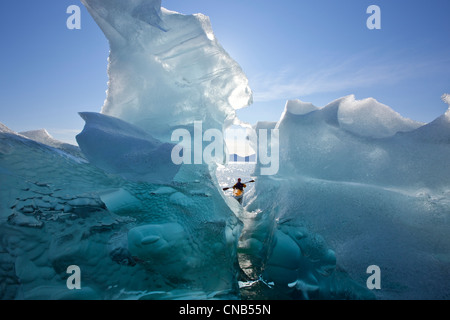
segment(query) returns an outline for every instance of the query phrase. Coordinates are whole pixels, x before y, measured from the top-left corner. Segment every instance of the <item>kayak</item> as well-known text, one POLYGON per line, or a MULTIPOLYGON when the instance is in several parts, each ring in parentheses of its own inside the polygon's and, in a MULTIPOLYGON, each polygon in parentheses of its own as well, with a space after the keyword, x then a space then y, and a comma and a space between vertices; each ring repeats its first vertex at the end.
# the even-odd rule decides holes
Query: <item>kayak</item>
POLYGON ((235 189, 233 191, 233 196, 241 205, 242 203, 244 193, 243 190, 235 189))
POLYGON ((235 198, 242 197, 243 195, 243 190, 238 189, 234 189, 233 191, 233 195, 235 198))

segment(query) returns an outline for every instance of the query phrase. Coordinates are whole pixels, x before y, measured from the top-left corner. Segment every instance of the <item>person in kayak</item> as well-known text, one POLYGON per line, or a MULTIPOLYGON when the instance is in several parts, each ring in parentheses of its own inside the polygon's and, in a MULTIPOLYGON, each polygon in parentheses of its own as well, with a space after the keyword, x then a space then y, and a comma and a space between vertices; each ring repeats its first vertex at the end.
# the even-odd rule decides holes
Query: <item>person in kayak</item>
POLYGON ((232 187, 233 189, 233 193, 236 200, 241 204, 242 204, 243 196, 244 192, 244 188, 246 188, 246 184, 241 183, 241 178, 238 178, 238 182, 232 187))

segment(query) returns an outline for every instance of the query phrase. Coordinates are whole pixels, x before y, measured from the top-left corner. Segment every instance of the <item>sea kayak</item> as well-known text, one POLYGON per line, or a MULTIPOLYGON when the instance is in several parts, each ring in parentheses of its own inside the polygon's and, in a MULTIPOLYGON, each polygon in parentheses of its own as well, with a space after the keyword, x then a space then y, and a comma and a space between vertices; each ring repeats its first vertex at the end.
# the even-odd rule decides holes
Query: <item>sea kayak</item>
POLYGON ((244 194, 243 190, 237 189, 233 189, 233 197, 240 203, 242 203, 243 196, 244 194))

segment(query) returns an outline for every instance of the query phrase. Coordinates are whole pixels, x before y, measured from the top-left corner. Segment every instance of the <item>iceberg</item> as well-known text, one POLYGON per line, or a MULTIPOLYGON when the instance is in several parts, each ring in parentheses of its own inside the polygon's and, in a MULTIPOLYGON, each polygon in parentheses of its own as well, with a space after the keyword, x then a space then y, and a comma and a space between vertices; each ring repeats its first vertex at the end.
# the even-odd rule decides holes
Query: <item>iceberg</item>
POLYGON ((321 109, 300 101, 289 101, 280 120, 272 125, 265 123, 258 124, 255 129, 275 126, 279 131, 280 159, 279 174, 271 176, 259 176, 259 163, 255 167, 256 183, 253 191, 247 198, 247 211, 259 213, 252 223, 252 232, 247 233, 247 251, 251 252, 266 282, 272 282, 281 295, 306 299, 447 299, 449 292, 447 280, 450 274, 448 233, 449 223, 450 168, 446 159, 450 159, 449 111, 429 124, 421 124, 403 118, 386 106, 371 99, 356 101, 352 95, 336 100, 321 109), (366 272, 371 265, 380 266, 381 290, 368 290, 366 283, 370 275, 366 272))
POLYGON ((215 38, 208 18, 201 14, 186 16, 161 8, 161 1, 104 1, 88 0, 82 1, 104 32, 111 46, 108 69, 109 79, 106 101, 101 113, 81 112, 80 116, 86 121, 83 131, 76 137, 79 146, 68 146, 54 139, 44 129, 17 134, 0 123, 0 299, 161 299, 238 297, 238 270, 237 243, 243 225, 223 199, 214 176, 214 163, 195 165, 174 165, 170 157, 174 145, 170 141, 172 130, 182 127, 190 128, 195 121, 202 121, 204 130, 211 128, 221 129, 235 121, 235 110, 251 103, 251 94, 246 77, 239 66, 223 49, 215 38), (69 267, 79 266, 82 289, 73 291, 67 285, 69 267))
POLYGON ((237 246, 243 224, 224 200, 214 175, 215 164, 175 165, 170 157, 174 144, 170 142, 172 131, 178 128, 191 128, 194 121, 202 121, 203 129, 216 128, 221 130, 235 121, 235 111, 252 102, 248 81, 240 67, 225 51, 214 36, 209 19, 201 14, 187 16, 161 8, 161 0, 110 1, 82 0, 109 40, 110 46, 108 92, 101 113, 79 112, 85 123, 84 129, 76 137, 79 147, 66 145, 54 139, 44 130, 16 133, 0 123, 0 299, 200 299, 235 298, 239 296, 237 246), (77 266, 81 273, 81 289, 71 291, 67 283, 71 266, 77 266))

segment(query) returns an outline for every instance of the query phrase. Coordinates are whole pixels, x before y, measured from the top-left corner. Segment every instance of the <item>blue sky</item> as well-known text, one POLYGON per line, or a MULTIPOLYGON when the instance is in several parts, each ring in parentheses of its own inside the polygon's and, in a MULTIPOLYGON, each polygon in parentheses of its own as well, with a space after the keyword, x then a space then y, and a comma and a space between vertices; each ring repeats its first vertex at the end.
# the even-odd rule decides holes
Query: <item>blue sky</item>
MULTIPOLYGON (((217 38, 222 45, 241 66, 248 77, 254 93, 254 104, 238 113, 242 120, 252 123, 259 121, 277 121, 281 116, 286 100, 299 98, 321 107, 336 99, 354 93, 357 99, 373 97, 406 117, 427 123, 444 113, 447 107, 440 99, 441 95, 450 91, 450 0, 419 1, 393 0, 277 0, 162 0, 162 6, 186 14, 201 12, 209 16, 217 38), (381 30, 369 30, 365 24, 370 15, 365 12, 369 5, 378 5, 381 10, 381 30)), ((45 128, 56 138, 72 142, 75 135, 81 131, 84 124, 77 111, 100 111, 106 96, 108 43, 100 30, 79 0, 49 0, 43 1, 17 0, 3 1, 0 7, 0 31, 2 42, 0 53, 0 122, 17 131, 45 128), (73 4, 81 7, 81 30, 66 29, 67 7, 73 4)))

